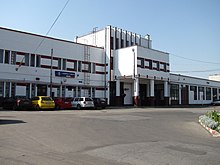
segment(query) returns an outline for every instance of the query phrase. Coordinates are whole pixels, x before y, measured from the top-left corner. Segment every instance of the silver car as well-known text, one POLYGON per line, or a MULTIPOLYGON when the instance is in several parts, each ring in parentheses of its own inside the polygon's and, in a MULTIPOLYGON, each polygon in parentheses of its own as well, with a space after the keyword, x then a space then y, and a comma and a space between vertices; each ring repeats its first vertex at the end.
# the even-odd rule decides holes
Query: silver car
POLYGON ((78 109, 79 110, 83 108, 90 108, 94 109, 94 103, 92 99, 93 98, 85 97, 77 97, 73 99, 72 103, 72 107, 78 109))

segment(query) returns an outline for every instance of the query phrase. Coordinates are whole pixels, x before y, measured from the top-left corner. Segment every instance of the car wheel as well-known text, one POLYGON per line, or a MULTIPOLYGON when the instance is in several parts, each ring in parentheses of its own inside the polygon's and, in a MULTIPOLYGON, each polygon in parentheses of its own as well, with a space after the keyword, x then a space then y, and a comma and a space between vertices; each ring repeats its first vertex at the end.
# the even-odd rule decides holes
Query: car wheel
POLYGON ((35 108, 36 110, 40 110, 40 109, 39 105, 36 105, 35 108))
POLYGON ((59 105, 56 105, 55 109, 58 110, 60 110, 61 109, 59 105))
POLYGON ((80 110, 81 108, 82 107, 78 104, 77 106, 77 110, 80 110))
POLYGON ((17 110, 17 106, 15 105, 13 105, 12 110, 17 110))

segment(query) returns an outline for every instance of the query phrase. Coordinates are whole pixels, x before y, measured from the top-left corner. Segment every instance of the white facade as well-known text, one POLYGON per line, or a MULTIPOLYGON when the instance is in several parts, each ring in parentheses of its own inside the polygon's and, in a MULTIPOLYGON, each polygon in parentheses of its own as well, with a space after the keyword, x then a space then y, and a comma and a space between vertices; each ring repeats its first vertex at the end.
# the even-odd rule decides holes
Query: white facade
POLYGON ((13 30, 0 27, 0 97, 26 96, 30 98, 37 95, 52 95, 55 97, 68 97, 85 96, 107 98, 109 105, 152 105, 195 104, 210 104, 214 99, 219 99, 220 87, 220 82, 175 74, 170 74, 169 54, 152 48, 152 41, 149 35, 142 37, 141 35, 108 25, 105 29, 96 30, 86 35, 76 38, 74 42, 47 37, 13 30), (50 90, 52 87, 52 94, 50 90))
POLYGON ((32 98, 35 95, 43 94, 50 95, 50 81, 51 61, 53 66, 52 73, 52 88, 54 97, 62 96, 63 97, 86 96, 106 98, 105 85, 105 63, 104 52, 102 48, 78 44, 71 42, 37 35, 1 28, 0 31, 0 40, 1 38, 0 47, 0 81, 1 85, 0 96, 7 97, 25 95, 32 98), (73 75, 65 77, 55 74, 54 72, 73 75), (51 49, 53 49, 53 58, 51 54, 51 49), (20 64, 22 64, 17 71, 16 70, 20 64), (38 45, 42 42, 42 43, 38 49, 38 45), (39 88, 46 88, 44 89, 37 89, 39 88))

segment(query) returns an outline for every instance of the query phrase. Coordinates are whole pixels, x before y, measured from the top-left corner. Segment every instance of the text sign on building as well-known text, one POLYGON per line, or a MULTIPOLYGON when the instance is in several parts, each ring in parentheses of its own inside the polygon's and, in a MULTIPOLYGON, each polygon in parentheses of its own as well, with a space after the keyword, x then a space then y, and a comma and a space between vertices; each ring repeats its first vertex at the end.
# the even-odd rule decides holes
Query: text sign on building
POLYGON ((57 71, 55 71, 55 76, 61 77, 74 78, 75 78, 75 73, 71 72, 57 71))

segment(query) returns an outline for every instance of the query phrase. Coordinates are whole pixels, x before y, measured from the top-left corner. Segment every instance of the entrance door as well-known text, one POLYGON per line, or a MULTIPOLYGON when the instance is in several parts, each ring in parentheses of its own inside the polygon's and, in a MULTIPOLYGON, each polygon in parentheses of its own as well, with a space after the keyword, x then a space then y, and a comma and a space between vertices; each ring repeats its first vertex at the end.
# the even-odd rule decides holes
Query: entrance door
POLYGON ((47 85, 42 85, 38 84, 37 87, 37 95, 40 96, 47 96, 47 85))
POLYGON ((132 105, 133 104, 132 91, 132 84, 124 83, 124 95, 125 93, 124 101, 124 105, 132 105))
POLYGON ((181 92, 181 104, 184 105, 188 105, 189 103, 189 98, 188 85, 184 86, 186 87, 182 87, 181 92))

